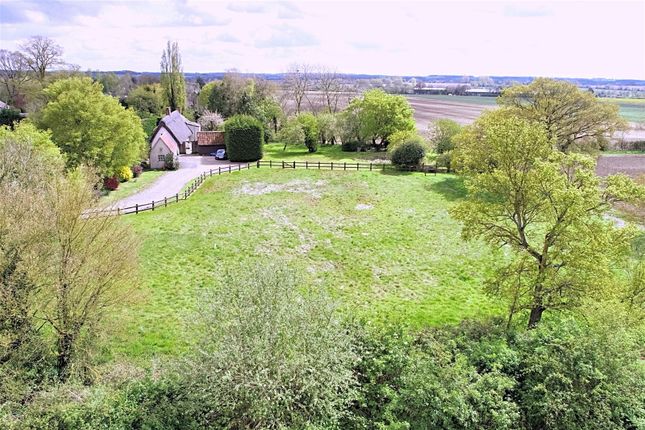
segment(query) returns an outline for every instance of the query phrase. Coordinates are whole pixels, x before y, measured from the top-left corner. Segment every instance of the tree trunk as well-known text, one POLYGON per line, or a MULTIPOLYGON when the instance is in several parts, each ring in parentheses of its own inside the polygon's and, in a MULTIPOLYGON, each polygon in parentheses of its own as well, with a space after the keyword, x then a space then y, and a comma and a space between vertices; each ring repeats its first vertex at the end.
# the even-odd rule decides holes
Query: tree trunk
POLYGON ((541 319, 543 313, 545 309, 543 306, 539 305, 531 308, 528 325, 528 329, 531 329, 536 328, 541 319))
POLYGON ((71 359, 73 344, 73 335, 66 333, 61 333, 58 337, 58 344, 57 367, 58 377, 61 382, 66 382, 70 375, 70 369, 71 359))

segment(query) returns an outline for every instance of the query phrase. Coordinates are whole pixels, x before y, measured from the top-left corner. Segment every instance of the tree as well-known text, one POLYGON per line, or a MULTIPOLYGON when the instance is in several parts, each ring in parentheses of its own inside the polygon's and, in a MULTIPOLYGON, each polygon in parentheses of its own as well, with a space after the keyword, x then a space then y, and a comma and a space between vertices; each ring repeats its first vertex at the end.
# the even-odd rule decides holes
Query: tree
POLYGON ((571 150, 574 145, 583 147, 593 143, 601 142, 615 132, 625 127, 625 122, 620 118, 618 106, 613 104, 600 102, 593 94, 579 90, 575 84, 543 78, 539 78, 527 85, 518 85, 510 87, 504 90, 497 101, 501 106, 509 108, 522 118, 542 123, 545 127, 548 138, 553 140, 556 146, 560 151, 567 152, 571 150))
POLYGON ((29 68, 26 57, 21 53, 16 51, 12 52, 5 50, 0 50, 0 82, 4 88, 7 96, 7 103, 10 105, 22 104, 21 96, 25 85, 30 79, 29 72, 29 68))
POLYGON ((335 144, 338 131, 338 121, 336 115, 329 113, 321 113, 316 116, 321 144, 335 144))
POLYGON ((305 132, 301 123, 294 117, 292 117, 286 121, 286 122, 279 131, 278 136, 279 141, 283 142, 284 144, 283 150, 286 150, 287 144, 298 145, 304 145, 305 141, 305 132))
POLYGON ((360 98, 355 98, 348 107, 347 112, 351 115, 357 115, 359 126, 357 140, 367 139, 371 140, 372 144, 380 146, 384 148, 388 146, 390 135, 398 131, 411 131, 415 130, 415 123, 413 117, 413 111, 405 97, 387 94, 383 91, 378 89, 368 91, 360 98))
POLYGON ((313 153, 317 151, 320 137, 317 118, 311 113, 308 112, 297 115, 296 119, 301 125, 305 135, 304 143, 307 147, 309 151, 313 153))
POLYGON ((95 78, 97 82, 101 83, 104 93, 114 96, 119 96, 120 91, 120 80, 118 76, 112 72, 107 73, 98 73, 95 78))
POLYGON ((46 71, 58 65, 63 64, 62 57, 63 49, 52 40, 46 37, 38 36, 33 36, 20 47, 26 59, 27 66, 35 73, 38 80, 44 82, 46 71))
POLYGON ((334 70, 323 67, 320 67, 317 76, 318 85, 321 92, 326 107, 327 113, 337 113, 339 98, 342 88, 340 75, 334 70))
POLYGON ((209 109, 209 102, 210 96, 213 90, 220 83, 217 81, 212 81, 207 83, 201 88, 197 98, 198 104, 199 109, 209 109))
POLYGON ((439 156, 437 162, 446 167, 449 172, 451 171, 452 157, 452 151, 454 148, 454 138, 461 130, 461 126, 454 121, 447 119, 440 119, 435 121, 431 127, 431 135, 432 133, 431 143, 439 156))
POLYGON ((223 117, 217 112, 212 112, 208 110, 205 110, 200 117, 198 121, 202 128, 202 130, 209 131, 213 131, 218 129, 218 127, 222 125, 224 121, 223 117))
POLYGON ((143 158, 146 144, 140 119, 133 111, 124 109, 115 98, 103 94, 100 84, 94 82, 89 78, 69 78, 54 82, 43 91, 49 101, 42 111, 40 126, 51 130, 53 140, 65 155, 68 168, 74 168, 83 164, 88 164, 96 168, 100 174, 111 176, 124 166, 131 166, 143 158))
POLYGON ((167 46, 162 55, 161 66, 161 84, 166 104, 172 111, 177 110, 185 110, 186 106, 186 88, 185 79, 183 73, 181 58, 177 42, 172 43, 168 41, 167 46))
POLYGON ((627 255, 631 229, 617 229, 602 217, 612 199, 623 198, 640 193, 625 176, 607 177, 604 191, 600 190, 592 159, 580 154, 566 154, 556 151, 543 126, 512 115, 504 110, 485 114, 456 137, 457 145, 454 155, 461 173, 465 175, 468 198, 453 208, 452 215, 464 224, 463 235, 468 240, 478 238, 494 246, 505 246, 510 252, 509 259, 499 269, 488 285, 489 292, 510 299, 509 319, 519 311, 530 310, 528 325, 530 329, 538 325, 545 310, 571 308, 579 304, 583 299, 601 294, 614 275, 611 269, 612 263, 627 255))
POLYGON ((262 264, 232 270, 225 274, 221 288, 205 298, 198 327, 203 336, 191 356, 186 372, 195 401, 214 412, 206 417, 205 427, 249 428, 334 428, 354 394, 354 378, 352 367, 357 358, 352 346, 352 339, 343 325, 334 303, 320 291, 303 287, 301 279, 286 267, 262 264))
POLYGON ((307 97, 307 93, 310 89, 312 78, 311 66, 304 64, 293 64, 288 68, 283 84, 285 94, 294 104, 295 111, 296 115, 301 112, 303 100, 307 97))
POLYGON ((128 106, 134 108, 139 114, 146 115, 159 115, 163 110, 163 101, 162 94, 163 92, 159 84, 145 84, 137 87, 130 91, 126 100, 128 106))

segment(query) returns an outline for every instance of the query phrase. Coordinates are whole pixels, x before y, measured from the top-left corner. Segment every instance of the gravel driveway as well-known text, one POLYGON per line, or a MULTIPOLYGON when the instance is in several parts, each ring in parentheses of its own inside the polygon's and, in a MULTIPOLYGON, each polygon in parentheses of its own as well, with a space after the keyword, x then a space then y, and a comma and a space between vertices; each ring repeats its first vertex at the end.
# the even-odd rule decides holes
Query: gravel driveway
POLYGON ((163 200, 164 197, 170 197, 180 192, 185 185, 203 173, 219 167, 226 167, 230 165, 247 164, 217 160, 212 156, 186 155, 179 155, 179 169, 174 171, 167 172, 160 176, 156 181, 146 188, 139 192, 115 203, 111 207, 118 208, 125 208, 137 204, 141 205, 155 201, 163 200))

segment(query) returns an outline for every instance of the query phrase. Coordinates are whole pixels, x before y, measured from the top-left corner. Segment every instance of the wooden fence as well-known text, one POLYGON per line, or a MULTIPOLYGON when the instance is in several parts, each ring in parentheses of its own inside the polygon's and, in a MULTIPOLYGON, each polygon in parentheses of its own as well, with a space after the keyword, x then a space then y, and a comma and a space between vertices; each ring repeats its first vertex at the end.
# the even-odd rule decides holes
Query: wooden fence
POLYGON ((107 216, 131 214, 136 214, 147 211, 152 211, 172 205, 188 199, 199 187, 209 177, 245 170, 262 167, 288 169, 307 169, 341 171, 404 171, 430 173, 436 174, 438 170, 437 165, 423 165, 405 168, 395 166, 385 163, 353 163, 341 162, 285 161, 261 160, 256 162, 236 165, 222 166, 203 173, 189 183, 183 191, 172 196, 165 197, 161 200, 144 203, 122 208, 118 207, 111 207, 86 211, 87 215, 107 216))

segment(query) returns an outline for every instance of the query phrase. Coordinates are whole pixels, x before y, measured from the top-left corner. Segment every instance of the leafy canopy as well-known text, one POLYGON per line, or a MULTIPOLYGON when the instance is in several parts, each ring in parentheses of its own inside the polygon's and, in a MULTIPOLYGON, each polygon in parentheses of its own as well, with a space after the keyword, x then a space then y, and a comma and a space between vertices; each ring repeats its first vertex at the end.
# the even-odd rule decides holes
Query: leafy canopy
POLYGON ((611 199, 633 194, 636 190, 625 177, 609 177, 602 192, 599 178, 595 175, 593 158, 578 154, 566 154, 555 150, 543 126, 502 110, 485 114, 458 136, 455 157, 460 171, 465 174, 468 198, 456 205, 452 212, 455 218, 463 222, 463 236, 467 239, 482 239, 493 246, 505 246, 510 252, 509 258, 501 264, 489 285, 489 291, 508 299, 511 315, 525 309, 530 310, 529 327, 539 323, 543 310, 571 308, 590 296, 600 296, 613 277, 612 264, 625 257, 633 232, 630 228, 617 229, 603 217, 611 199))
POLYGON ((42 112, 42 117, 39 125, 43 128, 51 130, 52 141, 59 147, 65 156, 68 168, 74 168, 83 164, 88 164, 96 168, 100 174, 111 176, 116 173, 120 167, 133 165, 143 157, 146 145, 141 121, 134 111, 123 108, 115 98, 103 94, 101 85, 88 78, 75 77, 56 81, 44 90, 48 102, 42 112))
POLYGON ((543 78, 539 78, 527 85, 519 85, 507 88, 497 100, 501 106, 510 108, 515 114, 525 119, 539 122, 544 125, 548 138, 553 140, 557 148, 561 151, 567 152, 574 146, 588 146, 589 144, 601 142, 616 131, 624 128, 626 123, 620 118, 617 105, 600 102, 592 93, 580 90, 575 84, 543 78))

